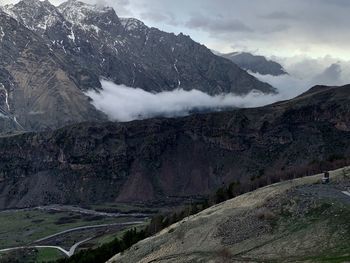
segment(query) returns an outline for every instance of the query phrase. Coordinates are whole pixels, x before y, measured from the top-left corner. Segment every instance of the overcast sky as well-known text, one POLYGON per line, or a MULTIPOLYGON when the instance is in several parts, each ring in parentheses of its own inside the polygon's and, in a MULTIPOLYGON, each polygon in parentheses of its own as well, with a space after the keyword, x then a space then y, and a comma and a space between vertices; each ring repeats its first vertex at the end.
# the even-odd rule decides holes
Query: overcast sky
MULTIPOLYGON (((328 56, 346 60, 350 60, 350 35, 349 31, 350 25, 350 0, 208 0, 83 0, 87 2, 113 6, 119 16, 135 17, 140 19, 149 25, 171 32, 188 34, 195 40, 213 49, 223 52, 240 51, 245 50, 269 56, 291 57, 298 55, 306 55, 314 58, 328 56)), ((19 1, 17 0, 0 0, 1 4, 19 1)), ((51 0, 55 5, 64 1, 58 0, 51 0)))

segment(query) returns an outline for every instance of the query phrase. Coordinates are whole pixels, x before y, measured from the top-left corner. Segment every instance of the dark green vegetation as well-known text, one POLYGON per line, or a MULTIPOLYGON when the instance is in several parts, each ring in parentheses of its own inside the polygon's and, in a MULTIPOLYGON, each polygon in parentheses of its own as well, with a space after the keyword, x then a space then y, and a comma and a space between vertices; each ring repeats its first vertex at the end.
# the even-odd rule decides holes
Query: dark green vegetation
MULTIPOLYGON (((3 263, 20 263, 24 262, 33 263, 38 261, 37 259, 40 252, 34 249, 22 249, 24 250, 19 250, 15 252, 2 253, 1 256, 0 262, 3 263)), ((53 257, 53 259, 58 259, 60 258, 60 254, 58 257, 53 257)))
POLYGON ((41 248, 39 249, 24 249, 13 251, 14 252, 1 253, 0 262, 3 263, 45 263, 49 262, 53 260, 57 260, 61 259, 65 257, 63 253, 62 253, 56 249, 50 248, 41 248))
POLYGON ((93 250, 82 251, 76 254, 69 258, 65 258, 57 261, 57 263, 97 263, 101 262, 101 263, 105 262, 111 258, 112 256, 129 248, 134 244, 143 239, 147 237, 146 231, 142 230, 139 231, 135 229, 131 229, 126 232, 121 238, 116 238, 111 242, 103 245, 93 250))

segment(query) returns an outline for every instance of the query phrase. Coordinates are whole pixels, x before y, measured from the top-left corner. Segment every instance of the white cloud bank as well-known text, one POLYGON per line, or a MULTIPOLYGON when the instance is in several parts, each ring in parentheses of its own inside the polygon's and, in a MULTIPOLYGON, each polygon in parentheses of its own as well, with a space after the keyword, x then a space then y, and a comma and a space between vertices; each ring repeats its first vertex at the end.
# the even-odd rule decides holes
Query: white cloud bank
POLYGON ((158 93, 147 92, 143 90, 115 84, 106 80, 101 81, 103 90, 98 93, 90 90, 87 94, 92 100, 93 105, 98 109, 106 113, 111 120, 124 122, 139 119, 144 119, 159 116, 171 117, 187 115, 194 111, 207 110, 219 110, 224 108, 233 107, 245 108, 262 106, 282 100, 290 99, 301 94, 313 86, 318 84, 327 85, 342 85, 350 83, 350 63, 346 62, 336 62, 327 66, 323 62, 304 59, 306 60, 293 63, 289 62, 282 63, 291 75, 276 76, 253 74, 259 79, 270 84, 279 90, 279 94, 275 95, 264 95, 257 92, 253 92, 245 96, 239 96, 231 94, 227 94, 211 96, 198 90, 187 91, 180 89, 158 93))
POLYGON ((252 74, 260 80, 268 83, 277 88, 280 93, 277 97, 281 99, 289 99, 299 95, 316 85, 337 86, 345 85, 350 83, 350 61, 342 61, 338 59, 327 56, 325 58, 313 59, 306 57, 296 57, 281 59, 283 58, 272 58, 283 65, 283 66, 290 75, 276 76, 252 74))
POLYGON ((92 91, 86 93, 93 101, 93 105, 98 109, 106 113, 111 120, 122 121, 129 121, 137 119, 143 119, 158 116, 163 116, 167 117, 188 115, 191 111, 202 110, 216 110, 227 107, 252 107, 265 105, 274 101, 276 96, 270 95, 263 96, 261 93, 253 92, 243 97, 231 94, 212 96, 198 90, 186 91, 182 89, 177 89, 173 91, 168 91, 157 93, 147 92, 141 89, 128 87, 124 85, 117 85, 112 82, 101 80, 103 90, 99 93, 92 91))

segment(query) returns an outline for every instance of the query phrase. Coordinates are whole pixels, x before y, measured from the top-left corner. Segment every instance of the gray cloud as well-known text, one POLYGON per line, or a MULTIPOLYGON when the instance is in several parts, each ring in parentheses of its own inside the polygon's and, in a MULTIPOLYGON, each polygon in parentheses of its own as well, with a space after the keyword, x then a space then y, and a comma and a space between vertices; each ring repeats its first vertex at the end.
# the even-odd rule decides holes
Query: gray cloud
POLYGON ((276 76, 253 74, 256 77, 261 80, 269 83, 279 90, 281 98, 291 98, 298 95, 316 85, 321 85, 338 86, 345 85, 350 83, 350 61, 338 61, 334 58, 328 56, 320 59, 314 59, 306 57, 300 57, 281 59, 275 57, 274 59, 279 61, 290 75, 276 76))
POLYGON ((252 32, 253 30, 249 27, 237 19, 233 18, 227 19, 226 18, 222 16, 214 17, 205 16, 200 14, 194 14, 185 24, 188 28, 195 29, 199 29, 210 32, 211 34, 220 33, 225 33, 230 32, 228 33, 237 32, 252 32))
POLYGON ((141 19, 146 20, 153 21, 156 23, 164 23, 170 25, 175 26, 179 25, 179 23, 176 19, 176 16, 173 14, 169 12, 165 12, 155 11, 152 10, 152 11, 140 13, 140 15, 141 19))
POLYGON ((346 83, 342 83, 342 68, 340 64, 336 63, 334 63, 324 70, 321 74, 317 75, 313 78, 313 82, 324 85, 337 85, 344 84, 346 83))
POLYGON ((285 32, 291 28, 292 27, 286 24, 278 24, 276 25, 275 25, 269 28, 264 29, 261 31, 265 34, 271 34, 281 32, 285 32))
POLYGON ((287 20, 294 19, 297 17, 295 16, 283 11, 276 11, 265 15, 262 15, 261 17, 266 19, 279 20, 287 20))
POLYGON ((113 5, 111 5, 111 1, 109 0, 86 0, 93 4, 98 4, 104 6, 113 6, 115 9, 116 13, 120 16, 132 16, 133 14, 130 4, 130 0, 113 0, 113 5))

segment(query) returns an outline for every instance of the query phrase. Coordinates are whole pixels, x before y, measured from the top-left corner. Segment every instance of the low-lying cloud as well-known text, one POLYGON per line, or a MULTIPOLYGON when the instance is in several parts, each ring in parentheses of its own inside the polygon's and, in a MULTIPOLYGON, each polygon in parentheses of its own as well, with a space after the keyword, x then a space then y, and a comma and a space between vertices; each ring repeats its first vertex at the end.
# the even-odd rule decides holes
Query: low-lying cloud
POLYGON ((124 85, 117 85, 112 82, 105 80, 101 80, 102 88, 101 92, 89 91, 87 94, 92 100, 93 105, 98 109, 106 113, 111 120, 124 122, 133 120, 150 118, 159 116, 170 117, 184 116, 196 111, 217 111, 229 108, 246 108, 262 106, 279 101, 293 98, 308 90, 315 85, 344 85, 350 82, 350 63, 346 62, 336 62, 328 64, 305 59, 304 61, 295 63, 284 61, 283 65, 290 74, 288 75, 277 76, 254 74, 253 75, 262 81, 269 83, 278 89, 279 93, 274 95, 266 95, 259 92, 252 92, 245 96, 239 96, 232 94, 224 94, 212 96, 198 90, 192 90, 188 91, 181 89, 156 93, 147 92, 141 89, 128 87, 124 85), (308 77, 304 77, 305 72, 309 74, 308 77))
POLYGON ((94 91, 89 91, 86 95, 93 99, 93 105, 98 109, 106 113, 112 121, 129 121, 139 119, 144 119, 159 116, 171 117, 178 116, 184 116, 194 111, 213 110, 218 110, 229 107, 252 107, 265 105, 276 101, 275 95, 267 95, 263 96, 261 93, 253 92, 245 96, 239 96, 231 94, 212 96, 198 90, 186 91, 182 89, 177 89, 173 91, 166 91, 158 93, 151 93, 138 88, 133 88, 122 85, 117 85, 110 81, 102 80, 101 82, 103 90, 98 93, 94 91))
POLYGON ((290 75, 275 76, 254 74, 252 74, 260 80, 268 83, 277 88, 281 94, 279 96, 285 99, 289 99, 299 95, 316 85, 339 86, 345 85, 350 83, 350 62, 346 61, 340 61, 336 59, 328 56, 320 59, 313 59, 305 57, 303 58, 298 57, 286 59, 274 58, 279 61, 290 75))

